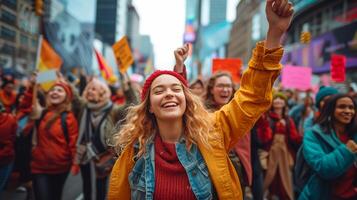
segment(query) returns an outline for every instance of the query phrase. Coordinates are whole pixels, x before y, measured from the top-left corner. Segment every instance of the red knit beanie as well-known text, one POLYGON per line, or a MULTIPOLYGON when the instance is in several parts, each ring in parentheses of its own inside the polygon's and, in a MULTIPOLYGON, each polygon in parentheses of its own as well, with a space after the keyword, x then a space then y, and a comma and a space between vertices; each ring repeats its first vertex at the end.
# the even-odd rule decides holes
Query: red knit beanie
POLYGON ((152 83, 158 76, 166 74, 166 75, 170 75, 175 77, 180 80, 181 83, 187 87, 188 87, 188 84, 186 79, 182 76, 176 72, 167 70, 157 70, 151 74, 146 80, 144 84, 142 89, 141 100, 144 101, 145 97, 147 94, 148 90, 149 90, 152 83))
POLYGON ((71 88, 67 83, 61 82, 60 83, 59 81, 55 83, 52 88, 56 86, 62 87, 65 91, 69 99, 72 100, 73 96, 73 93, 71 88))

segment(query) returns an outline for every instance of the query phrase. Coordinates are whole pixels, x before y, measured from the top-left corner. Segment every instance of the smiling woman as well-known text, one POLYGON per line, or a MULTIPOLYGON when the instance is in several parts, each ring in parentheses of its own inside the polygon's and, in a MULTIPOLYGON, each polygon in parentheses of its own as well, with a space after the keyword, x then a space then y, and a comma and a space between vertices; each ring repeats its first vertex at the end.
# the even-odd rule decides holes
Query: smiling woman
POLYGON ((316 125, 305 133, 303 141, 303 154, 306 161, 313 171, 312 175, 303 189, 299 199, 305 200, 310 199, 356 199, 357 195, 357 132, 356 112, 357 110, 356 104, 350 96, 341 94, 337 94, 329 98, 325 103, 319 116, 316 121, 316 125))
MULTIPOLYGON (((40 107, 37 101, 33 103, 33 109, 30 115, 36 123, 32 123, 34 130, 32 138, 31 167, 31 171, 33 178, 33 185, 35 198, 40 200, 45 199, 61 199, 63 186, 71 168, 75 165, 73 162, 76 151, 76 142, 78 135, 78 123, 72 111, 72 102, 73 94, 69 85, 65 82, 57 81, 51 88, 46 95, 46 107, 44 108, 40 107)), ((29 99, 32 99, 32 88, 35 88, 34 81, 32 86, 27 92, 29 99)))
MULTIPOLYGON (((191 93, 186 80, 178 73, 171 71, 157 71, 150 75, 145 82, 142 93, 142 102, 138 105, 130 108, 125 123, 115 137, 117 152, 121 155, 112 169, 108 199, 219 199, 242 199, 242 192, 237 174, 232 163, 227 159, 229 150, 245 135, 262 113, 268 109, 272 99, 272 86, 281 69, 280 60, 284 51, 280 45, 280 39, 289 26, 293 12, 292 5, 286 0, 280 1, 268 0, 266 6, 267 17, 269 24, 269 32, 265 42, 259 42, 254 51, 248 68, 243 75, 240 88, 235 94, 232 100, 214 113, 206 111, 199 98, 191 93)), ((222 82, 222 87, 226 88, 228 84, 222 82)), ((229 96, 224 93, 222 97, 229 96)))

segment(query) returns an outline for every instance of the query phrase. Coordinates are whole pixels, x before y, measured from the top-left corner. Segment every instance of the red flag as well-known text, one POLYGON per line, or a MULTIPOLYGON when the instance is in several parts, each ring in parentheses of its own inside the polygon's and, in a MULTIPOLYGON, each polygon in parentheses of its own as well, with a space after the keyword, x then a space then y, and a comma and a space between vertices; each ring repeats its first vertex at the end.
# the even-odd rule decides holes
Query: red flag
POLYGON ((111 79, 115 79, 114 76, 112 68, 108 65, 102 55, 95 49, 94 49, 98 63, 99 69, 103 78, 107 81, 109 82, 113 80, 111 79))

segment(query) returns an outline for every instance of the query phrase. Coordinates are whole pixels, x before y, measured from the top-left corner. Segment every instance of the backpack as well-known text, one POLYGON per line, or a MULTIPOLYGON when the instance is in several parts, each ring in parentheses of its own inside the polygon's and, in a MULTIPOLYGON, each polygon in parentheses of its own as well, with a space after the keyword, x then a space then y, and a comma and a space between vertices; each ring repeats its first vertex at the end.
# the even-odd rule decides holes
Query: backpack
POLYGON ((303 154, 303 147, 301 144, 301 146, 297 152, 296 156, 296 160, 294 170, 294 183, 296 192, 299 194, 301 193, 304 187, 305 186, 312 175, 313 173, 313 171, 306 161, 303 154))
MULTIPOLYGON (((306 185, 310 178, 314 173, 313 169, 309 166, 304 157, 303 150, 303 145, 301 145, 297 152, 296 156, 296 160, 294 170, 294 181, 295 189, 298 194, 301 193, 305 185, 306 185)), ((315 134, 315 130, 314 132, 312 129, 312 134, 314 134, 318 137, 319 137, 319 134, 315 134)))
MULTIPOLYGON (((66 112, 62 112, 61 115, 61 125, 65 139, 66 139, 67 144, 69 144, 69 135, 67 126, 66 122, 67 116, 68 113, 66 112)), ((47 114, 47 110, 44 110, 41 115, 41 116, 38 120, 37 119, 35 123, 37 130, 39 126, 41 121, 45 116, 47 114)))

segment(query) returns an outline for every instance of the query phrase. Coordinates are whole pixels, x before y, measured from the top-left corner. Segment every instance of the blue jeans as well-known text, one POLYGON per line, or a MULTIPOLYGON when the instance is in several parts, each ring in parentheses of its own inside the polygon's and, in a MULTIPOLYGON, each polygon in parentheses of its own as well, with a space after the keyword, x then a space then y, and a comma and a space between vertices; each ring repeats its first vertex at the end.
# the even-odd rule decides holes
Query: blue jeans
POLYGON ((65 172, 66 173, 56 174, 33 174, 33 185, 35 197, 36 200, 61 200, 63 188, 66 180, 69 173, 65 172))
POLYGON ((10 176, 13 166, 13 162, 9 163, 11 164, 5 165, 0 167, 0 192, 3 191, 3 187, 4 188, 8 178, 10 176))

